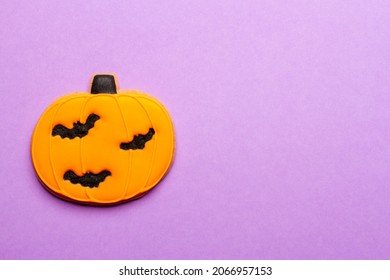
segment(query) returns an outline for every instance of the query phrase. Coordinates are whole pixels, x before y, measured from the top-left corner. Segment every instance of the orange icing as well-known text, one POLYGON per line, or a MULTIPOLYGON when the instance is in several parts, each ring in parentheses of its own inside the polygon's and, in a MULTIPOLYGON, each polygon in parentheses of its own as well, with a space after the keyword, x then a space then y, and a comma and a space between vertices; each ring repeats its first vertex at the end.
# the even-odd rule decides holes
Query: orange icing
POLYGON ((175 142, 173 124, 168 112, 158 100, 150 96, 135 90, 121 90, 116 94, 101 93, 97 94, 83 93, 76 93, 60 98, 49 106, 40 118, 36 126, 32 137, 31 152, 33 164, 38 177, 45 187, 52 193, 64 199, 87 204, 110 205, 138 198, 151 189, 164 177, 172 163, 173 159, 175 142), (84 124, 90 114, 95 114, 100 117, 84 137, 66 138, 52 135, 53 128, 57 125, 62 125, 67 128, 71 128, 77 122, 84 124), (83 186, 79 183, 73 183, 69 180, 64 179, 64 173, 70 170, 79 176, 88 173, 96 174, 106 169, 111 173, 96 187, 83 186), (144 148, 124 150, 120 148, 120 143, 132 141, 138 135, 145 135, 151 127, 155 132, 152 138, 144 144, 144 148))

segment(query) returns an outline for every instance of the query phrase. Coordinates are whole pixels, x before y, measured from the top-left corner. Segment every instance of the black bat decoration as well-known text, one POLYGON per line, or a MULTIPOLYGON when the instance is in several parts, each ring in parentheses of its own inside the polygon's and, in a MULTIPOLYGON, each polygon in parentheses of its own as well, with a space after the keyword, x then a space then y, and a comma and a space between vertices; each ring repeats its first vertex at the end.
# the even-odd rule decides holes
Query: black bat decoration
POLYGON ((131 150, 143 149, 145 146, 146 142, 150 141, 155 133, 154 129, 152 128, 150 128, 147 134, 141 135, 143 134, 135 135, 132 141, 126 143, 126 142, 120 144, 120 148, 124 150, 126 150, 133 149, 131 150))
POLYGON ((81 176, 79 176, 72 171, 70 170, 64 174, 64 180, 69 180, 71 183, 76 184, 80 184, 85 187, 93 188, 98 187, 100 183, 104 181, 106 177, 111 175, 111 171, 104 170, 96 174, 92 173, 93 172, 88 172, 81 176))
POLYGON ((72 125, 74 126, 70 129, 60 124, 56 125, 53 129, 52 132, 52 136, 54 136, 58 135, 62 138, 66 138, 73 139, 77 137, 81 138, 87 135, 89 130, 94 127, 95 122, 101 118, 96 114, 92 113, 88 117, 85 124, 84 124, 79 121, 78 121, 72 125))

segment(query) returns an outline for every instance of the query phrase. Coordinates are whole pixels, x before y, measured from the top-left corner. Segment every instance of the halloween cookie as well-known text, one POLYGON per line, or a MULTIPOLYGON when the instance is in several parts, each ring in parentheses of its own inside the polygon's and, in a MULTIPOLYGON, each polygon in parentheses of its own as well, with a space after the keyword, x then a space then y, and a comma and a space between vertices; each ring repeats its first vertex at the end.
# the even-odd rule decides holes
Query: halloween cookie
POLYGON ((174 152, 174 133, 172 121, 165 107, 156 99, 139 91, 131 90, 117 90, 116 79, 113 75, 104 74, 93 76, 91 84, 90 93, 82 92, 71 94, 60 98, 49 106, 40 118, 33 133, 31 147, 32 160, 38 178, 49 191, 60 198, 84 204, 105 205, 110 205, 138 198, 150 190, 164 177, 172 163, 174 152))

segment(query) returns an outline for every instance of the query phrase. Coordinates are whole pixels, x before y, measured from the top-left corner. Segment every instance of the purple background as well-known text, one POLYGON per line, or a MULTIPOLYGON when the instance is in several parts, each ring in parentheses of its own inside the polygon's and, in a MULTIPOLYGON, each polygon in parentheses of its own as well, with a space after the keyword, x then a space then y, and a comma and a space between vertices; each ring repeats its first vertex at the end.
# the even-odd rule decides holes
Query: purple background
POLYGON ((0 238, 0 258, 7 259, 390 259, 390 1, 244 1, 151 1, 2 1, 0 12, 1 155, 0 238), (175 162, 169 174, 157 188, 140 200, 111 208, 84 207, 64 202, 47 193, 37 181, 30 159, 30 139, 34 126, 44 109, 59 96, 76 91, 87 91, 91 74, 98 72, 117 72, 120 87, 143 90, 157 97, 167 106, 175 123, 177 146, 175 162))

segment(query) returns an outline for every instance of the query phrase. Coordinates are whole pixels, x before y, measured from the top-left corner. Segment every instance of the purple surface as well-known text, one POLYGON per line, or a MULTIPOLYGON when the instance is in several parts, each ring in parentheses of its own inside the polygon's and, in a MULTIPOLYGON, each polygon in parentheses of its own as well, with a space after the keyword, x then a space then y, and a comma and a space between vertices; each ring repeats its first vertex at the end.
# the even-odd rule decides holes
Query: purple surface
POLYGON ((194 1, 185 3, 181 1, 114 1, 8 1, 2 1, 0 12, 1 157, 0 236, 0 259, 362 259, 390 259, 390 1, 244 1, 194 1), (111 208, 84 207, 61 201, 45 191, 36 179, 30 159, 30 138, 36 122, 46 107, 58 97, 74 91, 87 91, 90 77, 95 72, 117 72, 120 88, 133 88, 149 92, 165 103, 174 120, 177 138, 177 154, 171 172, 156 189, 140 200, 111 208))

